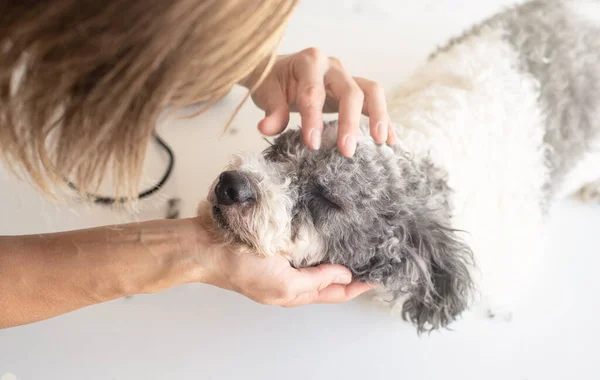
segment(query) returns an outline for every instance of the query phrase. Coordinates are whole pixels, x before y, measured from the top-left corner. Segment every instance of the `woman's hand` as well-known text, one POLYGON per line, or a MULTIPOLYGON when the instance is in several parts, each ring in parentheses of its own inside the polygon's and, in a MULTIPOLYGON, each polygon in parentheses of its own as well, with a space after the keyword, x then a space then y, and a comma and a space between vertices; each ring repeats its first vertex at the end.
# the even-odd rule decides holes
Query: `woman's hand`
POLYGON ((207 270, 201 281, 229 290, 237 292, 259 303, 279 306, 290 307, 316 303, 339 303, 347 301, 373 288, 373 285, 357 282, 352 282, 352 277, 350 272, 346 267, 326 264, 310 268, 294 269, 285 258, 278 256, 265 258, 249 254, 238 254, 218 249, 209 254, 214 258, 206 268, 207 270))
MULTIPOLYGON (((260 132, 266 135, 280 134, 287 127, 290 112, 299 112, 302 120, 301 125, 304 139, 309 147, 316 150, 320 147, 323 124, 322 116, 323 112, 339 112, 338 147, 341 153, 348 157, 352 156, 355 152, 361 113, 370 117, 370 133, 376 142, 394 144, 396 140, 387 111, 384 91, 380 85, 367 79, 350 76, 338 59, 327 57, 317 49, 311 47, 296 54, 278 57, 270 72, 253 94, 252 98, 257 106, 265 111, 265 117, 258 125, 260 132)), ((258 79, 265 67, 261 66, 241 84, 251 89, 258 79)))

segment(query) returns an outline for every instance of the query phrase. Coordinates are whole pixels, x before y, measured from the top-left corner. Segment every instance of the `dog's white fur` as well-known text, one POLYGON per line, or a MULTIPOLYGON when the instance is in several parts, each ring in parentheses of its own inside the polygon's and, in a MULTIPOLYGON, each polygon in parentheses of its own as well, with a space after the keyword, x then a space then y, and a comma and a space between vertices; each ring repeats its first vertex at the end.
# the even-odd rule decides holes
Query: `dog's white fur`
POLYGON ((539 91, 536 81, 528 75, 515 71, 518 54, 503 38, 499 30, 489 30, 467 39, 449 51, 441 54, 419 70, 406 84, 393 92, 389 98, 389 110, 392 120, 396 123, 399 140, 403 147, 418 156, 427 155, 438 165, 448 171, 454 215, 452 227, 469 232, 463 236, 474 252, 478 273, 473 274, 486 309, 511 309, 511 305, 532 280, 543 264, 539 258, 542 215, 539 207, 542 189, 548 174, 541 145, 544 133, 544 123, 537 100, 539 91))
MULTIPOLYGON (((545 129, 543 114, 538 101, 539 85, 529 74, 515 70, 519 59, 518 52, 503 38, 502 31, 489 28, 477 35, 468 37, 448 51, 441 53, 418 71, 409 81, 389 96, 389 110, 392 120, 396 123, 400 144, 417 156, 427 155, 439 166, 448 170, 454 215, 452 227, 469 232, 463 236, 474 252, 477 269, 474 275, 480 295, 479 304, 482 311, 496 313, 512 310, 519 301, 526 299, 526 293, 543 269, 542 253, 545 247, 544 220, 539 204, 544 200, 543 188, 548 179, 543 140, 545 129)), ((556 193, 557 198, 569 196, 587 184, 600 178, 600 141, 596 141, 597 152, 587 153, 585 157, 567 177, 556 193)), ((600 21, 600 5, 596 2, 587 2, 578 14, 600 21)))

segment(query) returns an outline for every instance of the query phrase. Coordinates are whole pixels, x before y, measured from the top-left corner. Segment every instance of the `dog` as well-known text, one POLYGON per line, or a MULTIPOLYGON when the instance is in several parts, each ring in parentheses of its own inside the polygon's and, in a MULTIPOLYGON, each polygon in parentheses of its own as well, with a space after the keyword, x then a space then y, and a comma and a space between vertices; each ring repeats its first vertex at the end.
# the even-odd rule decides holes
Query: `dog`
POLYGON ((511 7, 482 22, 439 49, 409 79, 390 94, 388 107, 399 142, 393 146, 375 144, 364 125, 355 155, 345 159, 336 149, 337 121, 325 123, 321 150, 313 151, 306 147, 297 128, 283 133, 261 154, 236 156, 211 187, 198 212, 221 241, 244 254, 283 255, 297 268, 329 263, 347 266, 357 280, 379 284, 380 297, 420 332, 447 328, 467 310, 482 312, 488 317, 510 319, 513 310, 543 269, 543 229, 550 201, 576 193, 589 202, 598 200, 600 183, 600 30, 600 0, 534 0, 511 7))

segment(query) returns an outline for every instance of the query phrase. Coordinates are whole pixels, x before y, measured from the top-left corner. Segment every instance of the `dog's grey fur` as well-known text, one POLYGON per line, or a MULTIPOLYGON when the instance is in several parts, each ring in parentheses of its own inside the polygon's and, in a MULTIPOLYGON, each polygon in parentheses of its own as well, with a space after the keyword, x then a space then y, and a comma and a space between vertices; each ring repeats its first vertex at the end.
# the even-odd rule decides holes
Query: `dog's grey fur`
MULTIPOLYGON (((589 142, 596 140, 600 130, 597 126, 600 118, 600 23, 589 20, 575 19, 568 6, 582 2, 577 0, 534 0, 507 10, 474 27, 460 37, 453 39, 432 56, 449 49, 469 36, 477 34, 485 27, 502 28, 506 33, 506 39, 520 53, 521 63, 520 69, 532 75, 538 80, 540 87, 540 104, 545 115, 547 126, 544 140, 548 147, 548 165, 552 170, 548 189, 548 198, 552 197, 554 192, 566 175, 589 149, 589 142)), ((599 4, 600 0, 591 0, 599 4)))
MULTIPOLYGON (((387 288, 395 291, 395 296, 410 295, 403 308, 403 315, 421 328, 429 324, 433 327, 445 326, 467 306, 471 286, 468 265, 472 259, 471 251, 450 227, 448 197, 449 190, 444 173, 426 161, 417 162, 409 155, 396 146, 394 160, 375 145, 359 145, 353 158, 347 160, 334 149, 324 149, 307 155, 299 130, 283 133, 265 153, 267 161, 279 163, 282 177, 294 173, 291 194, 295 195, 293 212, 294 224, 313 223, 325 244, 325 262, 344 265, 349 268, 358 280, 373 283, 381 283, 387 288)), ((335 122, 324 127, 335 128, 335 122)))
MULTIPOLYGON (((358 280, 382 284, 397 297, 406 297, 403 307, 403 316, 414 323, 420 331, 447 326, 469 305, 473 285, 469 269, 473 262, 472 251, 461 239, 460 231, 452 230, 450 221, 452 208, 448 201, 451 190, 447 184, 446 173, 425 159, 417 159, 396 145, 393 156, 375 144, 359 144, 355 155, 352 159, 343 158, 333 146, 309 153, 299 130, 290 130, 279 137, 264 153, 270 176, 280 177, 278 182, 291 181, 287 195, 293 205, 291 238, 295 240, 300 226, 311 225, 325 244, 323 262, 340 264, 349 268, 358 280)), ((563 9, 565 1, 554 0, 540 1, 536 0, 505 12, 472 29, 465 36, 477 34, 485 26, 506 30, 506 37, 522 57, 521 68, 540 81, 540 104, 548 118, 545 142, 552 148, 548 158, 553 173, 549 189, 574 165, 586 148, 586 143, 600 132, 596 120, 600 106, 600 33, 597 25, 575 23, 563 9)), ((461 41, 459 37, 437 53, 461 41)), ((334 122, 324 128, 336 128, 334 122)), ((316 264, 305 262, 298 266, 316 264)))
POLYGON ((588 143, 595 140, 600 132, 598 127, 600 115, 600 25, 573 19, 565 8, 565 1, 535 1, 511 12, 507 22, 510 41, 521 53, 523 68, 539 80, 540 88, 540 102, 546 117, 547 128, 544 140, 550 148, 548 158, 552 173, 549 186, 550 196, 566 175, 589 149, 588 143))

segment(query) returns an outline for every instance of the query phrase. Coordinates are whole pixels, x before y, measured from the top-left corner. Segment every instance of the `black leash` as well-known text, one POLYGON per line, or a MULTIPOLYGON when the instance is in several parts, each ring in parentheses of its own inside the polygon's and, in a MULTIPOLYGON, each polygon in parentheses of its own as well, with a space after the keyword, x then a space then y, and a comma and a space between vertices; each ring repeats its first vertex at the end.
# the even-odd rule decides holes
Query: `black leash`
MULTIPOLYGON (((151 188, 138 194, 138 199, 146 198, 160 190, 168 180, 172 173, 175 161, 174 153, 165 141, 155 133, 154 139, 159 146, 165 150, 168 155, 169 163, 168 161, 168 166, 163 176, 158 183, 151 188)), ((108 205, 112 205, 116 203, 120 203, 122 204, 128 202, 129 198, 117 198, 105 196, 100 196, 92 194, 87 194, 94 204, 108 205)), ((79 192, 78 188, 72 183, 68 182, 69 187, 74 191, 79 192)))

